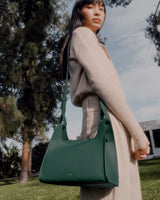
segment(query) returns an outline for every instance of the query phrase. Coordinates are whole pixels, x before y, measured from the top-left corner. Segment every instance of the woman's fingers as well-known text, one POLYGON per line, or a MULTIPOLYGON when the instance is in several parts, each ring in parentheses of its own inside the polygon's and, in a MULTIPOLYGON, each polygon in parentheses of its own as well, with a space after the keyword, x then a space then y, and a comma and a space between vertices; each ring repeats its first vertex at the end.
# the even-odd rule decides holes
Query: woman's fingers
POLYGON ((141 149, 137 149, 134 153, 133 151, 133 156, 136 160, 140 160, 145 159, 150 152, 150 145, 149 147, 150 143, 148 143, 146 147, 147 148, 141 149))
POLYGON ((149 154, 150 152, 150 144, 149 141, 146 147, 147 148, 141 149, 136 150, 139 151, 140 154, 149 154))
POLYGON ((138 152, 134 152, 133 155, 134 159, 139 160, 145 159, 147 156, 147 154, 141 154, 138 152))

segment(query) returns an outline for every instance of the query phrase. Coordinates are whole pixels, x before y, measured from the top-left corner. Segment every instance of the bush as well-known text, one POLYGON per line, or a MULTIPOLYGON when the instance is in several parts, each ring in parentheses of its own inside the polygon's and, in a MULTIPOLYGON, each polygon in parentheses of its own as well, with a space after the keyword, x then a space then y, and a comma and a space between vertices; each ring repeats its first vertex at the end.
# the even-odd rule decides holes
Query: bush
POLYGON ((32 172, 35 173, 39 172, 40 171, 40 167, 45 153, 48 145, 48 142, 44 143, 40 143, 33 148, 32 153, 32 172))
POLYGON ((19 156, 19 150, 14 145, 10 150, 5 144, 4 148, 6 152, 7 153, 2 152, 2 150, 0 150, 0 179, 7 178, 15 177, 19 176, 20 172, 21 158, 19 156))

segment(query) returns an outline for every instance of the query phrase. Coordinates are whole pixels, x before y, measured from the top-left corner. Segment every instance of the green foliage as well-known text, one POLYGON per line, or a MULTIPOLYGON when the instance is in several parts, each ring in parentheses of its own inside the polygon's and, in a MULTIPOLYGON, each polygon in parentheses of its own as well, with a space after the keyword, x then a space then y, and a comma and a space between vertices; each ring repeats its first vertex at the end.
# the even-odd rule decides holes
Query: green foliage
POLYGON ((17 132, 18 128, 22 127, 24 118, 22 114, 17 108, 14 97, 12 96, 8 96, 10 97, 0 97, 0 135, 2 139, 6 139, 6 137, 12 137, 15 132, 17 132))
POLYGON ((0 151, 0 179, 14 177, 19 176, 20 172, 20 169, 21 159, 18 154, 19 154, 19 150, 14 146, 11 148, 7 147, 7 145, 4 145, 3 147, 5 151, 5 153, 1 151, 1 148, 0 151))

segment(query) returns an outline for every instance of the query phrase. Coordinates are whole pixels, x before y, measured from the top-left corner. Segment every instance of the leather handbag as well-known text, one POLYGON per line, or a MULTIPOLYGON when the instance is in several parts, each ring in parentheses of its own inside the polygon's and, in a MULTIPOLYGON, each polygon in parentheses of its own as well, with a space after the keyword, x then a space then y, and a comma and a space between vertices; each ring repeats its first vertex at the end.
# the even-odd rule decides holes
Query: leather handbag
MULTIPOLYGON (((60 185, 83 186, 92 187, 115 187, 119 185, 118 170, 117 157, 114 136, 109 116, 105 105, 101 99, 99 99, 100 107, 100 118, 97 133, 95 137, 91 139, 79 140, 69 140, 67 133, 67 125, 65 116, 66 104, 68 85, 68 73, 69 63, 68 61, 67 69, 67 73, 61 113, 58 123, 51 138, 42 163, 39 176, 39 180, 42 182, 60 185)), ((68 57, 69 59, 70 46, 69 42, 68 53, 68 57)))

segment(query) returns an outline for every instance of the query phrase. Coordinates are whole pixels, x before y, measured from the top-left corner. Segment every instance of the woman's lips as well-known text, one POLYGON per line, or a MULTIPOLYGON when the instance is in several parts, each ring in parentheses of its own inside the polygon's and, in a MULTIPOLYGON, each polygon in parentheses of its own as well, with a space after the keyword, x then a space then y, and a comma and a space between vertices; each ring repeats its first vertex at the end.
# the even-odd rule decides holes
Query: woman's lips
POLYGON ((98 18, 94 18, 93 21, 99 23, 102 21, 98 18))

